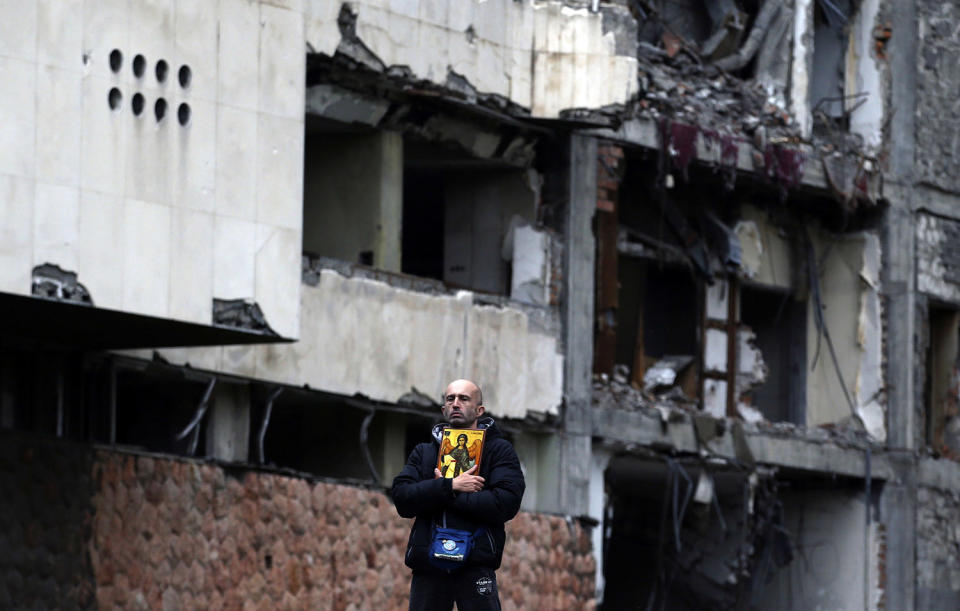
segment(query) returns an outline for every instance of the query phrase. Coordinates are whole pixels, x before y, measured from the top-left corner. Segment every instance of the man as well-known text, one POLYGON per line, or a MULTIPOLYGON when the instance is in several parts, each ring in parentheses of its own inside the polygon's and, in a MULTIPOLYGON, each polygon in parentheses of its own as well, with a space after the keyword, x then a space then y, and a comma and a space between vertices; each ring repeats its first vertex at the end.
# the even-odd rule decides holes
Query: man
POLYGON ((456 601, 458 611, 500 610, 495 571, 500 566, 505 542, 504 523, 515 516, 519 509, 525 485, 518 458, 512 446, 504 437, 492 418, 486 416, 480 388, 470 380, 456 380, 448 385, 443 396, 441 409, 446 422, 433 427, 434 443, 421 443, 414 449, 400 474, 394 479, 391 494, 400 516, 414 519, 404 562, 413 570, 410 599, 410 610, 450 611, 456 601), (486 430, 479 470, 474 466, 453 478, 442 478, 436 467, 442 432, 445 427, 486 430), (432 537, 432 525, 445 521, 446 527, 480 533, 462 568, 450 571, 435 568, 428 562, 428 552, 432 537))

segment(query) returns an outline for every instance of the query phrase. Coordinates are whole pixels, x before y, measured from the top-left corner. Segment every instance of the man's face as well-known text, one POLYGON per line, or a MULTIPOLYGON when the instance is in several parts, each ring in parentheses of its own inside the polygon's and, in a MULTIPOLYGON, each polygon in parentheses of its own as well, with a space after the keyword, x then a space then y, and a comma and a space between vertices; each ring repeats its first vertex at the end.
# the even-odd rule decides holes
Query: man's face
POLYGON ((465 380, 457 380, 449 385, 444 394, 444 403, 442 407, 442 412, 446 420, 453 426, 459 428, 476 428, 477 420, 485 411, 484 407, 479 404, 479 389, 472 382, 465 380))

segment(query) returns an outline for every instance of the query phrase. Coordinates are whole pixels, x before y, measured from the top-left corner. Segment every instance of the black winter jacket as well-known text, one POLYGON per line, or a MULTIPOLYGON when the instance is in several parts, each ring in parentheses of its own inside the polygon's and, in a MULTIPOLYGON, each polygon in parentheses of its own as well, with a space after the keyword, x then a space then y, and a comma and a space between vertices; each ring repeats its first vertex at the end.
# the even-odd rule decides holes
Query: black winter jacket
POLYGON ((487 430, 478 474, 486 479, 482 491, 455 493, 452 488, 452 479, 434 477, 442 429, 449 424, 439 424, 433 428, 434 443, 422 443, 415 447, 400 474, 394 479, 391 494, 399 515, 406 518, 416 518, 409 537, 405 560, 406 565, 415 570, 438 572, 428 563, 427 555, 432 533, 431 522, 439 523, 445 511, 447 527, 473 531, 484 526, 487 535, 479 537, 465 564, 469 566, 482 566, 494 569, 499 568, 506 538, 503 524, 515 516, 519 510, 525 487, 524 479, 517 456, 511 444, 504 438, 491 417, 480 417, 478 426, 487 430))

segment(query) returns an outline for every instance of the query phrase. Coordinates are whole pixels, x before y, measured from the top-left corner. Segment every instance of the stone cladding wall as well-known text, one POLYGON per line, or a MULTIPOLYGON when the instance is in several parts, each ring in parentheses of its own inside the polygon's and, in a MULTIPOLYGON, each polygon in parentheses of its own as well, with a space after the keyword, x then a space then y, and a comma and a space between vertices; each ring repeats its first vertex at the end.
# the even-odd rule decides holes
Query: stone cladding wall
POLYGON ((945 491, 921 486, 918 490, 916 558, 917 608, 931 611, 960 609, 960 494, 954 491, 945 491))
MULTIPOLYGON (((162 609, 406 609, 410 574, 402 562, 411 521, 399 518, 388 497, 382 491, 184 459, 125 453, 46 441, 18 441, 0 450, 0 491, 17 502, 0 501, 1 543, 12 543, 14 554, 4 554, 2 575, 21 575, 0 580, 0 608, 21 607, 38 600, 48 607, 162 609)), ((594 567, 589 530, 563 517, 524 513, 508 524, 507 555, 498 576, 504 609, 594 608, 594 567)))

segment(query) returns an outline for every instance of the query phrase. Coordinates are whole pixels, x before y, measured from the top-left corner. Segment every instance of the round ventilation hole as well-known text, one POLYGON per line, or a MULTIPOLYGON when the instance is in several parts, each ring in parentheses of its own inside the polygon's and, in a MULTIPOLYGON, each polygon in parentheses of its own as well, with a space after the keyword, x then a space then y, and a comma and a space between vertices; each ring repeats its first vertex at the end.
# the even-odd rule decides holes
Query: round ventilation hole
POLYGON ((165 99, 160 98, 155 102, 154 111, 157 122, 160 122, 164 117, 166 113, 168 104, 165 99))
POLYGON ((138 116, 143 112, 145 102, 144 97, 141 93, 136 93, 133 97, 131 103, 131 107, 134 114, 138 116))
POLYGON ((122 66, 122 62, 123 58, 121 51, 117 49, 113 49, 109 55, 109 61, 110 69, 115 73, 119 72, 122 66))
POLYGON ((178 79, 181 87, 185 88, 189 86, 191 81, 192 75, 191 69, 186 65, 182 65, 179 70, 178 75, 178 79))
POLYGON ((178 121, 182 126, 186 126, 190 120, 191 110, 189 105, 185 103, 181 103, 178 108, 178 121))
POLYGON ((108 103, 110 108, 115 111, 119 109, 122 103, 122 94, 118 88, 111 88, 108 94, 108 103))
POLYGON ((134 57, 132 66, 134 75, 138 78, 142 77, 145 71, 146 67, 146 59, 141 55, 139 54, 134 57))
POLYGON ((169 68, 167 62, 161 59, 157 63, 155 67, 155 75, 158 82, 161 83, 165 82, 167 77, 169 68))

